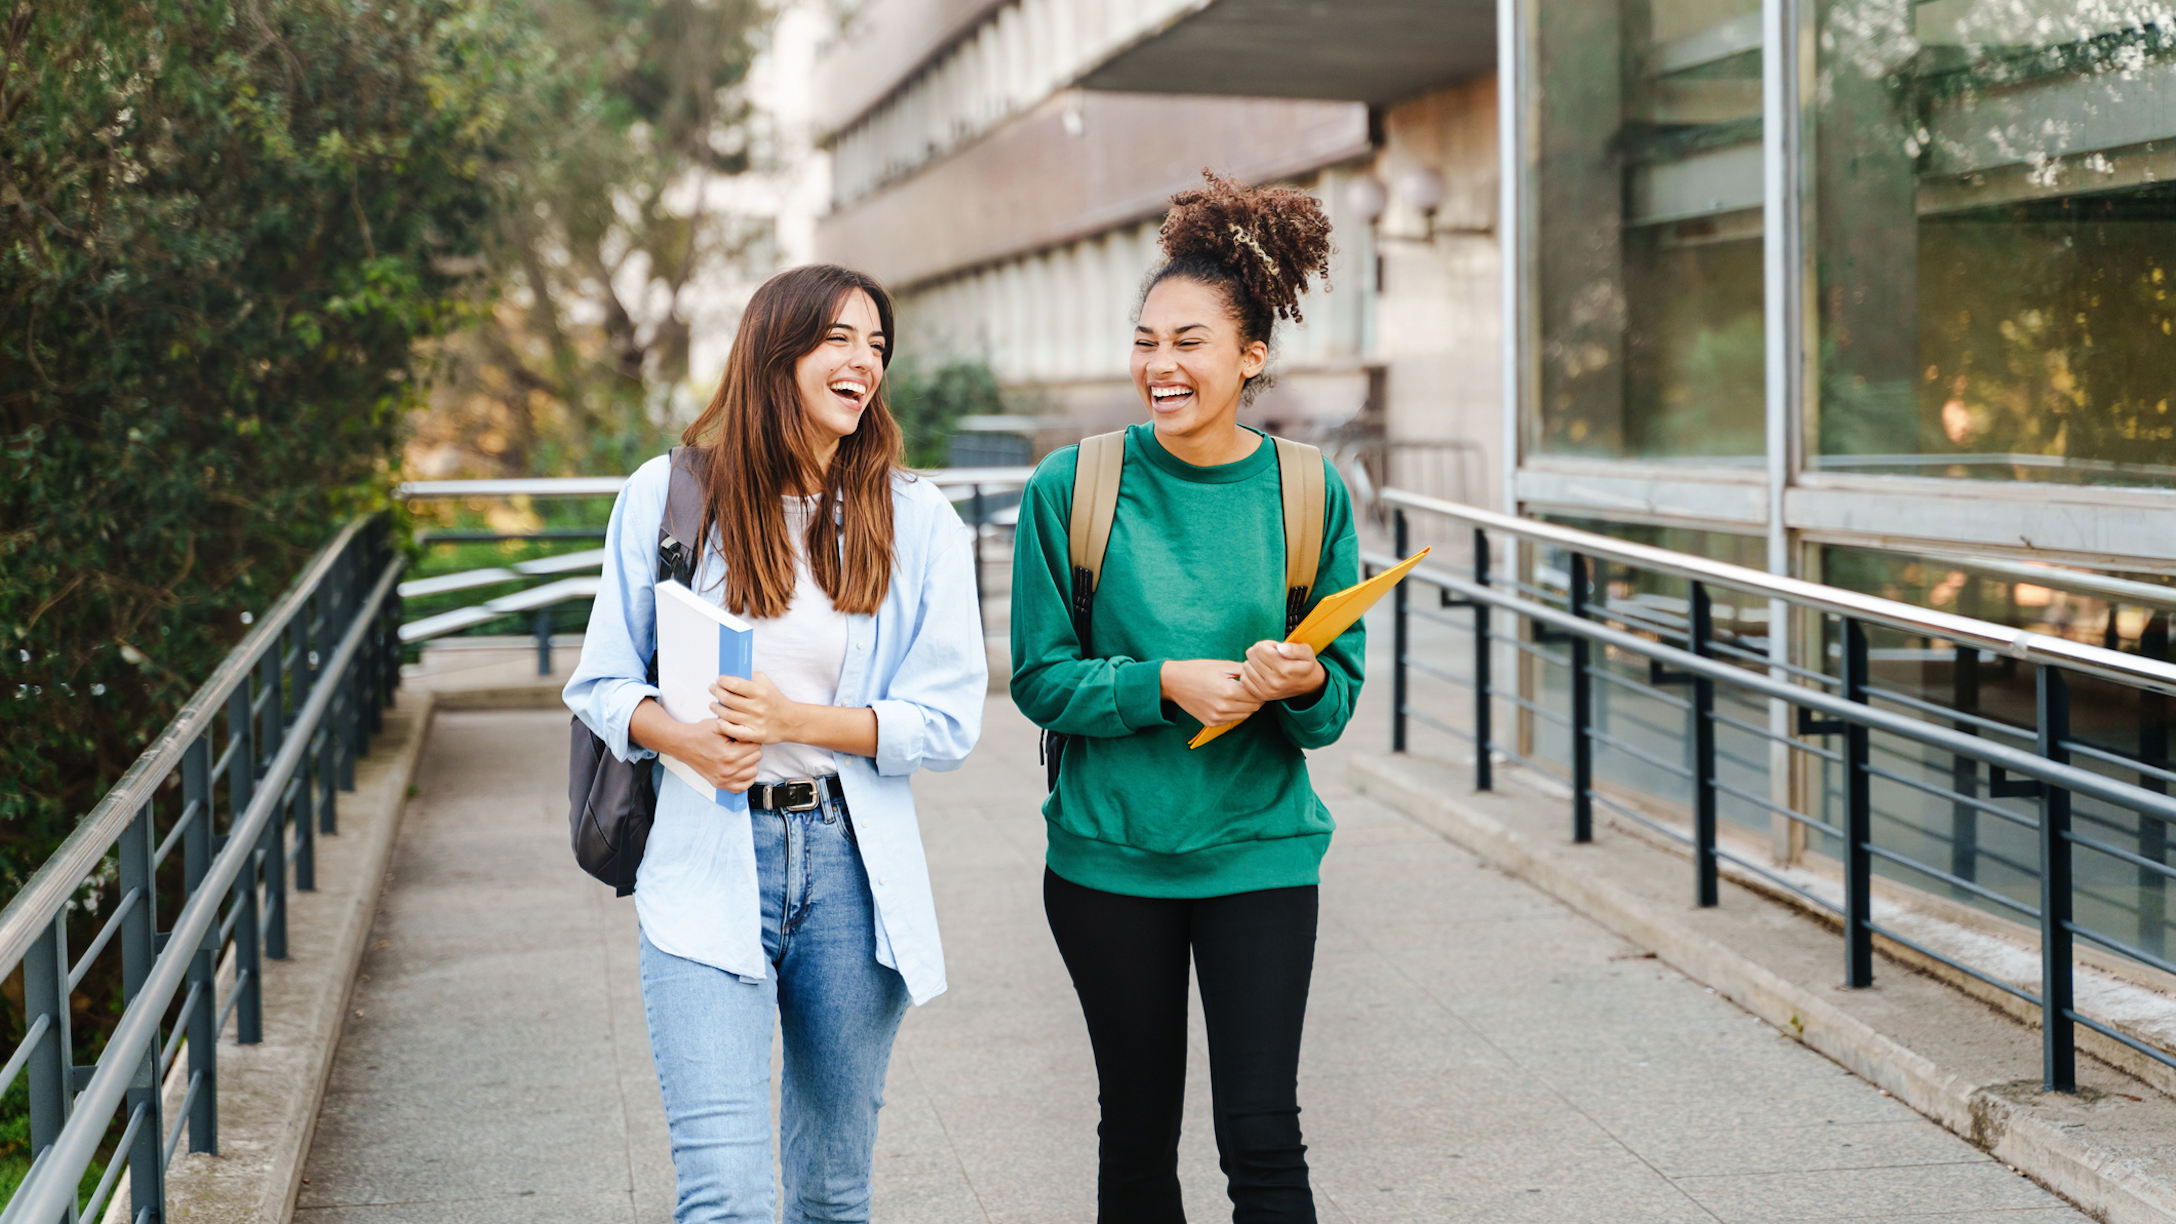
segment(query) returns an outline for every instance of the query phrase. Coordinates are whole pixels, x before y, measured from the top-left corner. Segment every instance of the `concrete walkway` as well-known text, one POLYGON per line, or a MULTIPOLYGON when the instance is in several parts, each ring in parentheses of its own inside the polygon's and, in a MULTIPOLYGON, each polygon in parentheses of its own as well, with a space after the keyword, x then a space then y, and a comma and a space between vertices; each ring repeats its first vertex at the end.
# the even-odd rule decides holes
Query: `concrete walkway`
MULTIPOLYGON (((1562 906, 1343 786, 1345 752, 1380 750, 1382 717, 1371 711, 1314 771, 1342 826, 1325 869, 1323 921, 1300 1093, 1323 1221, 1652 1222, 1841 1220, 2072 1222, 2086 1217, 1977 1150, 1562 906)), ((308 1224, 668 1221, 673 1178, 637 993, 633 909, 576 872, 564 844, 564 713, 466 712, 440 714, 358 986, 295 1218, 308 1224)), ((877 1220, 884 1224, 1077 1223, 1093 1220, 1095 1081, 1083 1026, 1040 910, 1041 788, 1032 728, 1000 697, 992 700, 983 747, 967 770, 916 782, 947 946, 952 991, 907 1018, 892 1066, 877 1163, 877 1220)), ((1197 1025, 1182 1169, 1192 1221, 1229 1219, 1207 1121, 1206 1050, 1197 1025)))

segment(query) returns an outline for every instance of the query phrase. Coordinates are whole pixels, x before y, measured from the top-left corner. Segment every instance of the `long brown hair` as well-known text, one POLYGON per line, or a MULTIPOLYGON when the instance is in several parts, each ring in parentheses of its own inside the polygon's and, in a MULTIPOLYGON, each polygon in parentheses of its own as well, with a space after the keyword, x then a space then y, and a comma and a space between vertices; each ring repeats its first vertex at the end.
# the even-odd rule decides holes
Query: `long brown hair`
POLYGON ((894 558, 894 526, 891 481, 902 462, 902 435, 887 406, 885 382, 880 379, 867 400, 856 432, 842 439, 827 468, 821 468, 795 375, 797 361, 821 345, 851 293, 859 289, 874 301, 886 341, 881 359, 888 368, 894 325, 893 301, 880 283, 859 271, 817 264, 784 272, 765 282, 751 298, 733 341, 721 384, 709 406, 682 434, 683 445, 706 448, 703 540, 716 528, 719 551, 726 568, 724 604, 738 615, 766 619, 784 614, 793 596, 795 575, 782 498, 805 489, 822 489, 803 542, 812 577, 842 613, 874 613, 888 592, 894 558))

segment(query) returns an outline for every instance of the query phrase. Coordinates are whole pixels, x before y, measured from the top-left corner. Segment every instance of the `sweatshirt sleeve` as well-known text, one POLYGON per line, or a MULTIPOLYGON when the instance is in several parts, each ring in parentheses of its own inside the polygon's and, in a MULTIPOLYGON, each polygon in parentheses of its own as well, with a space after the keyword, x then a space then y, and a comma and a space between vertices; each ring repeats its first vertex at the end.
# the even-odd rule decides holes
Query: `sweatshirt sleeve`
MULTIPOLYGON (((1319 749, 1337 741, 1349 723, 1364 679, 1365 621, 1363 616, 1318 655, 1326 676, 1324 688, 1306 697, 1273 703, 1277 723, 1290 741, 1301 749, 1319 749)), ((1327 462, 1324 546, 1308 608, 1323 597, 1358 583, 1359 548, 1349 495, 1336 469, 1327 462)))
POLYGON ((1012 698, 1035 724, 1070 736, 1117 737, 1170 723, 1161 700, 1161 660, 1138 660, 1121 656, 1093 657, 1084 653, 1069 614, 1071 583, 1069 528, 1077 447, 1068 447, 1045 458, 1025 489, 1016 531, 1011 612, 1012 698))

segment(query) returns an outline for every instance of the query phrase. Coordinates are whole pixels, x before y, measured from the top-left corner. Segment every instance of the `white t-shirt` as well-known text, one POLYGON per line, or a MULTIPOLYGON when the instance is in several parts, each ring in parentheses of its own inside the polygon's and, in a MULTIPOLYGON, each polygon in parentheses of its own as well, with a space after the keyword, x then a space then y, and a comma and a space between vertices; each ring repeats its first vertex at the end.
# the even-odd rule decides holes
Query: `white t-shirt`
MULTIPOLYGON (((783 499, 787 531, 794 556, 795 590, 787 611, 780 617, 754 620, 753 671, 765 673, 787 699, 803 704, 835 705, 848 641, 848 617, 837 610, 810 572, 805 551, 805 536, 816 499, 788 496, 783 499)), ((838 772, 834 756, 829 750, 803 744, 781 743, 763 746, 757 776, 759 782, 769 783, 796 778, 812 778, 838 772)))

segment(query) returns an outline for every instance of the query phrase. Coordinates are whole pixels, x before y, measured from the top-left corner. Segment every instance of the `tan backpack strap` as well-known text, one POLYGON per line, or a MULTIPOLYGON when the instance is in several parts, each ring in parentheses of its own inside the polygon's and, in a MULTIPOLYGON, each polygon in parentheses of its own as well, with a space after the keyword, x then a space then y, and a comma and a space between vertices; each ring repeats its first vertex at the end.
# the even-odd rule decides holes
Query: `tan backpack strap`
POLYGON ((1286 552, 1286 586, 1288 601, 1305 599, 1316 581, 1324 532, 1326 496, 1325 471, 1321 452, 1318 447, 1275 437, 1280 472, 1286 552))
POLYGON ((1090 591, 1097 584, 1112 528, 1125 452, 1125 433, 1121 431, 1084 438, 1078 448, 1069 533, 1069 550, 1072 567, 1088 571, 1090 591))

